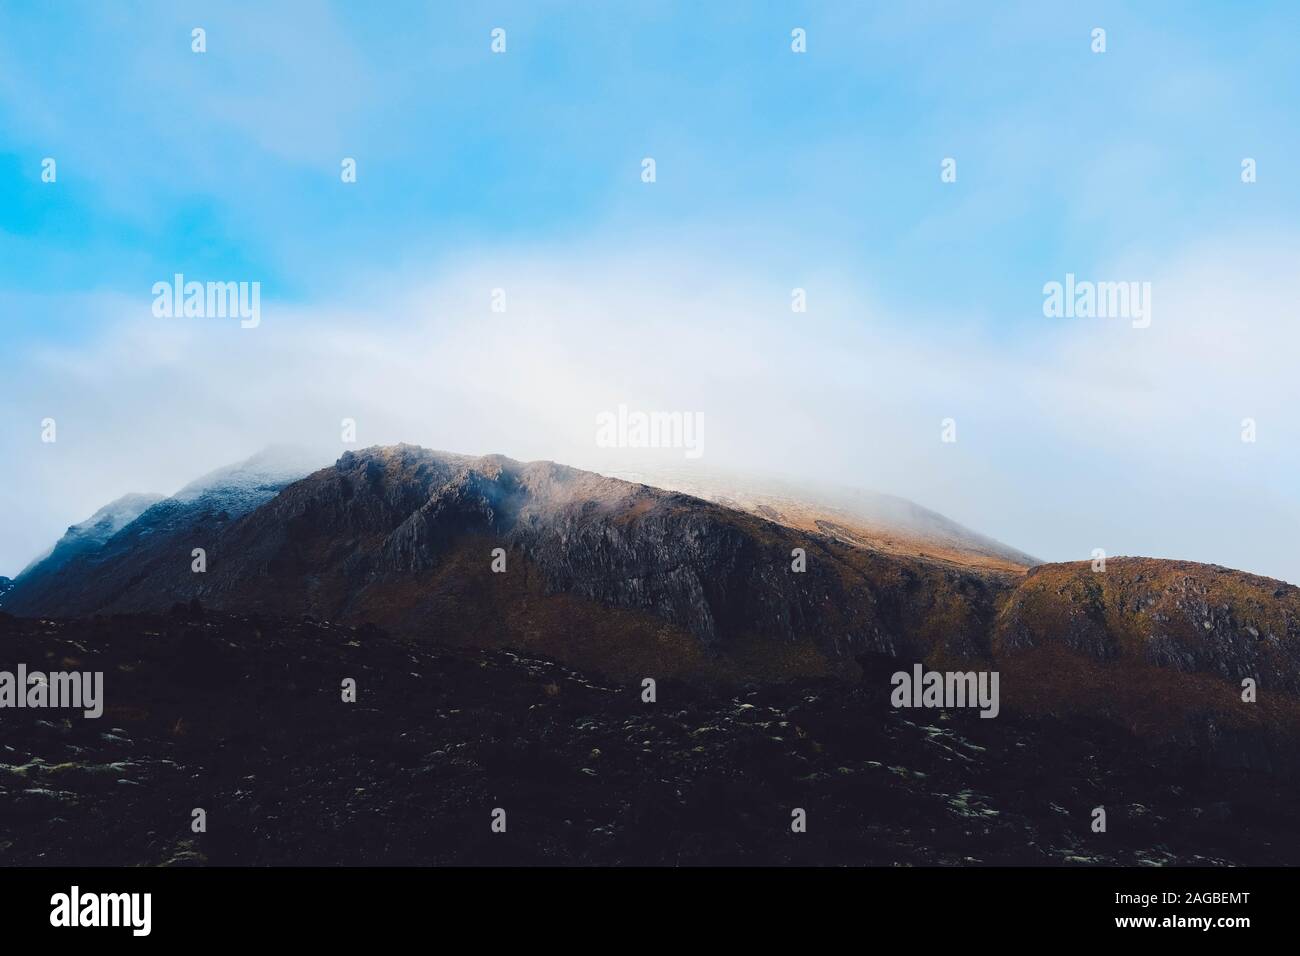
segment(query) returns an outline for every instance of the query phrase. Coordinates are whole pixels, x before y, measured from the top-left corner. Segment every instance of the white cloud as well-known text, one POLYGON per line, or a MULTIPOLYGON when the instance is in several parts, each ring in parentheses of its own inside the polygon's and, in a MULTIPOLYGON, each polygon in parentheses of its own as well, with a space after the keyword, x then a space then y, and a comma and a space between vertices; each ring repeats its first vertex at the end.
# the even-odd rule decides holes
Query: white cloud
POLYGON ((12 528, 0 549, 0 568, 13 572, 69 525, 127 490, 173 491, 199 474, 280 441, 339 449, 339 420, 356 418, 360 445, 405 441, 462 452, 497 453, 615 469, 618 457, 594 446, 595 415, 624 403, 636 409, 703 412, 707 423, 703 464, 896 492, 1050 561, 1086 557, 1092 549, 1214 561, 1300 581, 1293 545, 1299 525, 1294 366, 1300 332, 1286 267, 1298 246, 1279 239, 1262 252, 1229 244, 1187 251, 1153 274, 1154 322, 1138 331, 1121 320, 1016 320, 1001 331, 970 317, 885 317, 853 281, 816 276, 809 314, 790 313, 788 287, 770 276, 717 267, 707 255, 667 258, 640 250, 471 256, 434 276, 378 275, 352 300, 308 309, 264 299, 262 327, 246 331, 228 319, 153 319, 146 298, 100 303, 117 315, 93 344, 39 355, 11 387, 15 426, 0 441, 10 468, 2 502, 12 528), (40 445, 38 423, 47 414, 59 418, 59 445, 40 445), (958 444, 939 442, 940 419, 958 419, 958 444), (1258 444, 1239 441, 1241 417, 1259 422, 1258 444), (508 312, 492 313, 489 294, 505 287, 508 312))

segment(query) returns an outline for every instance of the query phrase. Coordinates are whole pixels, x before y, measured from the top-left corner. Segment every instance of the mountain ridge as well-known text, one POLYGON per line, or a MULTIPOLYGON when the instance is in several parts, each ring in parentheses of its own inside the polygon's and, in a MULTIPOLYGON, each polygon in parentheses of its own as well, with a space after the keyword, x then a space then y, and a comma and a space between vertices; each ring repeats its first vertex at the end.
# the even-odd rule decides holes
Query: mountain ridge
POLYGON ((151 493, 129 493, 106 504, 82 522, 69 526, 62 537, 48 550, 30 562, 13 580, 20 580, 40 565, 48 572, 69 562, 79 555, 93 551, 107 543, 109 539, 151 507, 164 499, 163 495, 151 493))
MULTIPOLYGON (((96 614, 157 613, 191 602, 230 613, 374 624, 412 640, 487 648, 519 648, 601 673, 744 681, 826 676, 854 679, 920 661, 939 669, 1000 669, 1008 706, 1036 713, 1104 714, 1154 733, 1233 740, 1292 734, 1300 725, 1300 590, 1279 581, 1208 565, 1139 558, 1110 558, 1101 574, 1085 561, 1013 570, 871 548, 693 496, 547 462, 518 462, 501 455, 467 456, 401 445, 345 452, 335 463, 277 488, 262 486, 233 514, 221 494, 155 504, 93 555, 77 557, 39 587, 20 582, 5 603, 11 614, 74 617, 96 614), (1243 707, 1240 684, 1246 677, 1258 683, 1260 702, 1243 707), (201 547, 207 559, 204 573, 192 571, 191 553, 201 547)), ((1276 760, 1274 745, 1237 745, 1242 760, 1276 760)))

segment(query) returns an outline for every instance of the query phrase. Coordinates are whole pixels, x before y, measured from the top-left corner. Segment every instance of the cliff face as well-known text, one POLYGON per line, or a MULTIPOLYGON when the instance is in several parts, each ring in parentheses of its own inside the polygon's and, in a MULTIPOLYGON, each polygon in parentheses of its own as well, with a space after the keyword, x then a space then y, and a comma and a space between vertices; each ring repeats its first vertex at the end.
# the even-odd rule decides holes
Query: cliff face
POLYGON ((708 651, 724 652, 739 641, 760 641, 782 645, 811 644, 831 659, 845 659, 863 651, 919 654, 939 641, 974 652, 993 610, 993 597, 1009 580, 1008 576, 970 574, 942 564, 878 555, 689 496, 607 478, 548 463, 520 464, 497 457, 466 465, 466 471, 441 488, 383 543, 384 571, 419 572, 435 568, 448 550, 473 537, 481 551, 472 559, 486 570, 491 546, 501 547, 549 592, 575 595, 595 603, 650 614, 691 635, 708 651), (794 570, 798 549, 802 571, 794 570))

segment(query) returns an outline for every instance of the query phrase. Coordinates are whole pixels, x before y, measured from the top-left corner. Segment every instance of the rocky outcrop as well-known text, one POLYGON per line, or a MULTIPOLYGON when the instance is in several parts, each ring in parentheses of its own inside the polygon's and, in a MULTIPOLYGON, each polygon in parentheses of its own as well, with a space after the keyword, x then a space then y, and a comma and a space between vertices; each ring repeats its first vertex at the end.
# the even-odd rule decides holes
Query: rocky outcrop
POLYGON ((1006 654, 1059 642, 1096 660, 1137 662, 1187 673, 1207 673, 1235 683, 1250 677, 1260 688, 1300 697, 1300 588, 1278 581, 1213 565, 1135 558, 1110 558, 1101 572, 1086 562, 1035 567, 1002 605, 991 646, 996 654, 1006 654))

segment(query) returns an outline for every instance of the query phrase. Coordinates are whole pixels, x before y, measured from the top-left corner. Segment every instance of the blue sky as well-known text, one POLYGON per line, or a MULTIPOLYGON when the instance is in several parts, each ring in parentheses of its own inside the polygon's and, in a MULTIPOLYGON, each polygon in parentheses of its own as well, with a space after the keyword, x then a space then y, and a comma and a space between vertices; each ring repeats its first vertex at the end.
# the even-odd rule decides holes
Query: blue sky
POLYGON ((1092 548, 1219 561, 1299 581, 1296 388, 1280 357, 1296 344, 1293 279, 1300 205, 1295 4, 482 3, 71 3, 0 6, 0 382, 9 520, 0 573, 11 573, 70 523, 125 490, 173 491, 183 478, 340 417, 350 403, 364 408, 374 438, 582 462, 589 411, 627 400, 658 408, 700 408, 714 420, 716 465, 820 476, 906 495, 1047 559, 1086 557, 1092 548), (259 330, 161 327, 149 311, 151 285, 179 271, 194 279, 261 281, 267 324, 259 330), (1159 314, 1149 331, 1043 318, 1041 286, 1065 275, 1154 281, 1159 314), (476 303, 498 284, 512 290, 512 325, 488 327, 476 303), (58 411, 62 436, 56 449, 32 445, 40 418, 58 411), (963 428, 956 448, 936 447, 937 421, 952 414, 963 428), (810 313, 793 317, 787 303, 792 286, 808 288, 810 313), (1259 418, 1261 441, 1243 452, 1238 422, 1259 418), (357 158, 358 183, 340 183, 341 158, 357 158), (1257 159, 1259 182, 1240 183, 1241 158, 1257 159), (507 54, 490 53, 492 28, 507 29, 507 54), (190 52, 192 27, 206 28, 208 53, 190 52), (940 160, 957 159, 957 183, 940 183, 940 160), (792 28, 807 29, 807 54, 790 52, 792 28), (639 181, 644 156, 657 160, 657 183, 639 181), (40 181, 45 156, 58 160, 58 182, 40 181), (1092 28, 1107 29, 1107 52, 1090 51, 1092 28))

